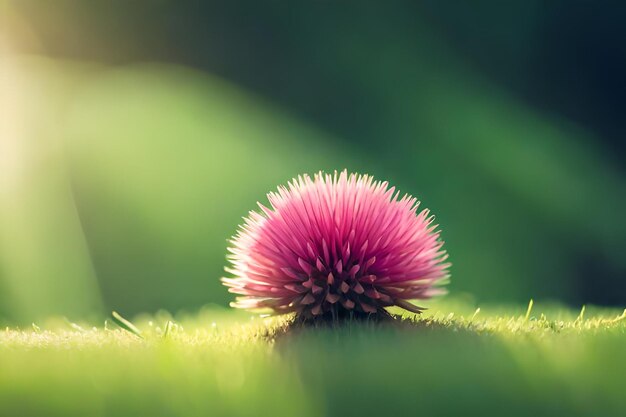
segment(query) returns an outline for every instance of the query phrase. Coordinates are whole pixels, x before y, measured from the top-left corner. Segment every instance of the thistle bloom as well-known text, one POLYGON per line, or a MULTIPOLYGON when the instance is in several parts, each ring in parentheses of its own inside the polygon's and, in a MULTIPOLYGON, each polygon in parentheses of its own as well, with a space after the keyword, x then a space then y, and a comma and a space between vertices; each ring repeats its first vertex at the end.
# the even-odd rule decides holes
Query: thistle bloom
POLYGON ((408 300, 424 299, 443 292, 439 286, 447 276, 448 263, 443 263, 447 257, 428 209, 417 213, 419 202, 408 194, 399 199, 399 193, 386 182, 375 181, 371 176, 350 174, 345 171, 333 175, 318 173, 312 179, 306 174, 268 194, 271 209, 259 204, 261 212, 252 211, 231 241, 229 260, 232 265, 225 270, 235 277, 221 279, 230 292, 241 295, 231 306, 245 309, 270 308, 277 313, 295 312, 305 318, 326 315, 341 315, 351 311, 357 313, 377 313, 393 305, 418 313, 424 309, 413 304, 408 300))

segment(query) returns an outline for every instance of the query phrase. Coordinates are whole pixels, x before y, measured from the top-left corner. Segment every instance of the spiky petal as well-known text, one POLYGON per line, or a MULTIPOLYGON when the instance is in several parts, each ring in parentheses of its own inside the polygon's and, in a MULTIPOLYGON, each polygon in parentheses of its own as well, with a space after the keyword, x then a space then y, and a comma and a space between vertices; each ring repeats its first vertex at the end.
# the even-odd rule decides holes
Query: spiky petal
POLYGON ((260 212, 252 211, 231 241, 229 260, 231 265, 225 269, 234 277, 221 279, 230 292, 241 295, 232 306, 247 309, 270 308, 279 313, 296 312, 306 318, 353 311, 359 313, 375 313, 394 305, 418 313, 422 310, 408 301, 422 299, 444 292, 439 286, 447 276, 448 263, 444 262, 447 257, 436 226, 428 210, 418 211, 419 202, 408 194, 399 199, 399 193, 386 182, 375 181, 371 176, 350 174, 345 171, 333 175, 317 173, 312 180, 308 175, 299 176, 286 186, 268 194, 270 208, 259 204, 260 212))

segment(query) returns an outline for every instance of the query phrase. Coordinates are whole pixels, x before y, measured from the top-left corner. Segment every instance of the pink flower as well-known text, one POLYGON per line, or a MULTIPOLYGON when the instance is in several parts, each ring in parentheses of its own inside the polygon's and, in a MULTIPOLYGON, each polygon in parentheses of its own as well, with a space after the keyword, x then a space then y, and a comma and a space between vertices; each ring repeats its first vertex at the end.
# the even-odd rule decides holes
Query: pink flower
POLYGON ((399 199, 399 193, 386 182, 375 181, 371 176, 350 174, 345 171, 333 175, 317 173, 312 180, 308 175, 300 176, 288 185, 268 194, 271 209, 259 203, 262 213, 252 211, 231 241, 228 272, 235 277, 221 279, 230 292, 241 295, 232 306, 245 309, 270 308, 277 313, 295 312, 306 318, 325 315, 341 315, 351 311, 357 313, 377 313, 389 306, 397 306, 418 313, 424 309, 414 305, 409 300, 422 299, 445 292, 439 286, 448 275, 445 250, 428 209, 417 213, 419 202, 408 194, 399 199))

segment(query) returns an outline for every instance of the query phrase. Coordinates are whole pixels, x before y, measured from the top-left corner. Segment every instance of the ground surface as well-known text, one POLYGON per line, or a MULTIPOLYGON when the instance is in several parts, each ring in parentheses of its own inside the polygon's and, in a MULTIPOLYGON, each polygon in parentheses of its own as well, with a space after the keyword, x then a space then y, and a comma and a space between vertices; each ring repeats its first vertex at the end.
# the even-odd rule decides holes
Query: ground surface
POLYGON ((94 327, 57 320, 23 329, 8 328, 0 332, 0 416, 296 416, 508 415, 626 416, 626 311, 594 308, 578 311, 538 303, 531 307, 476 307, 460 301, 446 300, 432 304, 419 320, 410 315, 393 323, 350 322, 337 326, 309 327, 291 324, 289 318, 266 318, 211 308, 192 316, 177 316, 174 321, 165 313, 133 319, 141 338, 110 320, 104 326, 94 327))

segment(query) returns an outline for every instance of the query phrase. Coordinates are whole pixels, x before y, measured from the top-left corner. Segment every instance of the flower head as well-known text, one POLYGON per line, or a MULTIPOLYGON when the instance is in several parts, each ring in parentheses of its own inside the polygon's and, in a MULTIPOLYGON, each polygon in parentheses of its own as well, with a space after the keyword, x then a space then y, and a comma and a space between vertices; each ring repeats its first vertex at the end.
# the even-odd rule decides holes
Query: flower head
POLYGON ((375 181, 371 176, 350 174, 345 171, 333 175, 318 173, 312 179, 306 174, 268 194, 271 209, 259 204, 261 212, 252 211, 231 241, 229 260, 232 265, 225 270, 235 277, 222 280, 232 293, 240 294, 233 306, 247 309, 270 308, 278 313, 295 312, 306 318, 353 311, 357 313, 376 313, 394 305, 418 313, 423 309, 412 304, 408 300, 423 299, 445 291, 438 287, 447 276, 448 263, 443 263, 447 257, 428 209, 417 213, 419 202, 408 194, 399 199, 399 193, 386 182, 375 181))

